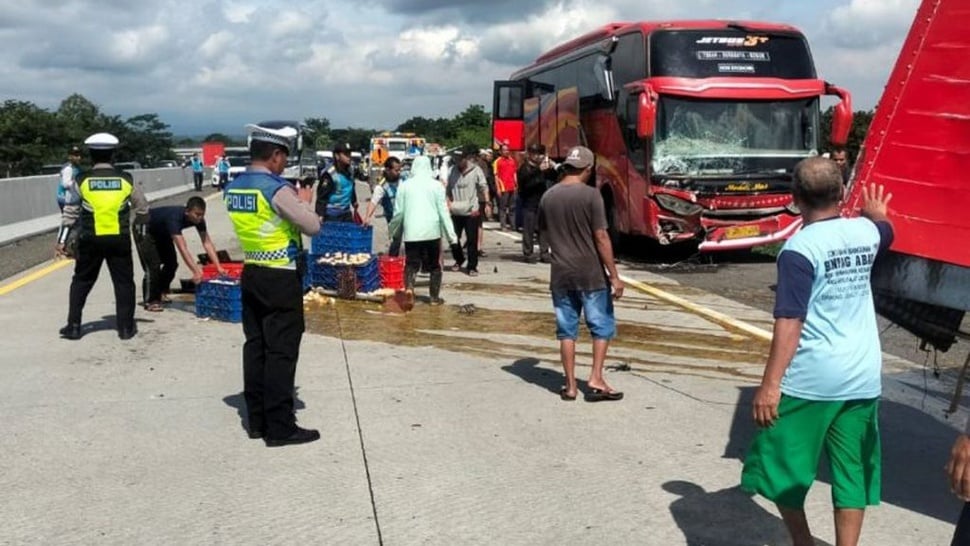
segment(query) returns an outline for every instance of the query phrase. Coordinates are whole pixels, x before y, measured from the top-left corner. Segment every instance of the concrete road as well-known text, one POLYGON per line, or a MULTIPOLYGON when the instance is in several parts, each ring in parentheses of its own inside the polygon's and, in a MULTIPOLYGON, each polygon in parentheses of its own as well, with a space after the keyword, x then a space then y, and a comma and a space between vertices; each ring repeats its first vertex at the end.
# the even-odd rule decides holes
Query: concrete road
MULTIPOLYGON (((119 342, 113 328, 114 304, 107 273, 87 301, 83 340, 72 342, 56 337, 65 316, 70 267, 35 269, 0 285, 0 489, 0 544, 86 544, 533 544, 741 545, 788 544, 781 521, 770 504, 737 491, 741 460, 753 431, 747 402, 760 375, 767 345, 761 337, 705 318, 702 306, 764 329, 771 323, 766 313, 648 272, 625 270, 625 275, 692 302, 692 310, 632 290, 618 303, 619 337, 611 350, 607 380, 627 395, 620 403, 562 402, 556 393, 562 383, 547 286, 548 266, 520 263, 517 235, 490 231, 478 279, 447 272, 444 307, 418 306, 407 316, 386 314, 379 304, 345 302, 307 305, 308 326, 297 374, 300 424, 321 429, 321 442, 272 450, 246 437, 241 421, 241 326, 194 318, 190 296, 179 300, 163 313, 137 312, 140 333, 132 342, 119 342), (12 290, 10 281, 34 279, 12 290)), ((882 421, 885 453, 883 505, 868 511, 862 544, 947 544, 960 506, 948 491, 941 468, 964 415, 943 419, 945 394, 923 389, 922 368, 887 356, 882 421)), ((834 544, 827 477, 822 472, 808 500, 809 519, 820 543, 834 544)), ((223 207, 213 199, 207 219, 217 245, 239 255, 223 207)), ((580 377, 588 373, 589 345, 581 343, 580 377)), ((387 244, 383 225, 378 221, 376 250, 387 244)), ((201 249, 195 235, 186 233, 192 249, 201 249)))

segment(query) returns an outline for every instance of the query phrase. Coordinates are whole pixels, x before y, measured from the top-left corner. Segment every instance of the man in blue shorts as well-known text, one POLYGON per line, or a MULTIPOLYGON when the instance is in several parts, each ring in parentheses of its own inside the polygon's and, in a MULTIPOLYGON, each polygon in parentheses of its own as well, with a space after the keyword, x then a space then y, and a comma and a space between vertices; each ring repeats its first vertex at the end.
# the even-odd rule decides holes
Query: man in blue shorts
POLYGON ((609 343, 616 333, 613 300, 622 297, 624 286, 617 273, 607 226, 604 203, 598 191, 586 184, 595 169, 593 152, 584 147, 578 146, 571 149, 563 164, 564 178, 542 196, 539 206, 539 229, 543 240, 547 241, 551 252, 551 289, 561 356, 566 382, 560 393, 562 400, 575 400, 577 395, 575 372, 575 344, 578 333, 580 312, 584 315, 593 340, 593 362, 588 384, 590 390, 585 397, 587 401, 621 400, 624 393, 612 389, 605 381, 602 373, 609 343))
POLYGON ((753 415, 759 429, 745 460, 740 487, 776 503, 795 546, 814 545, 804 510, 805 497, 814 481, 823 449, 830 459, 837 544, 847 546, 858 544, 866 507, 880 503, 881 463, 877 402, 881 394, 881 350, 870 283, 871 268, 877 254, 890 246, 894 234, 886 212, 892 194, 885 194, 882 186, 863 189, 862 218, 841 218, 840 205, 843 194, 842 174, 836 162, 816 156, 799 162, 793 173, 793 198, 803 217, 804 227, 785 244, 777 259, 778 279, 773 337, 763 378, 753 401, 753 415))

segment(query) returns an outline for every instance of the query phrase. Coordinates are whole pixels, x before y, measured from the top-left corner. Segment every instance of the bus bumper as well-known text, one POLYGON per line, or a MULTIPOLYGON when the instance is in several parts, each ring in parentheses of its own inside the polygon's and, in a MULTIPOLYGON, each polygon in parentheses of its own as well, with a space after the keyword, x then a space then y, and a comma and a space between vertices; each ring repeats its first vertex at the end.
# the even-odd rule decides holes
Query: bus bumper
POLYGON ((785 241, 801 228, 802 220, 800 216, 788 214, 781 214, 753 222, 729 225, 719 225, 707 227, 706 235, 699 245, 699 252, 714 252, 747 249, 759 246, 785 241))

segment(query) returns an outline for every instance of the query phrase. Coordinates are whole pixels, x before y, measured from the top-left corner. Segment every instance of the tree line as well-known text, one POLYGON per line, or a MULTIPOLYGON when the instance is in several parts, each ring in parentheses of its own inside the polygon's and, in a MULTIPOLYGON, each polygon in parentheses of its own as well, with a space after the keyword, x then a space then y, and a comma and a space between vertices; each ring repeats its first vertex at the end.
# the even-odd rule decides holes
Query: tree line
MULTIPOLYGON (((201 139, 181 138, 176 142, 169 126, 154 113, 145 113, 125 118, 103 112, 100 107, 80 94, 72 94, 61 102, 56 111, 45 110, 28 101, 6 100, 0 107, 0 175, 8 177, 38 174, 43 165, 64 163, 69 146, 79 145, 92 133, 105 131, 116 135, 122 143, 116 153, 116 161, 136 161, 145 166, 152 166, 162 160, 175 159, 174 146, 195 147, 206 141, 219 141, 229 145, 245 145, 245 137, 214 133, 201 139)), ((452 118, 415 116, 391 130, 399 132, 410 132, 448 148, 469 144, 484 148, 491 144, 491 117, 483 105, 472 104, 452 118)), ((327 117, 311 117, 303 120, 308 129, 307 148, 325 150, 337 143, 349 143, 353 149, 368 150, 371 137, 383 130, 360 127, 333 128, 327 117)), ((857 157, 874 111, 856 111, 847 147, 852 158, 857 157)), ((821 128, 823 142, 827 142, 831 124, 832 108, 822 113, 821 128)))

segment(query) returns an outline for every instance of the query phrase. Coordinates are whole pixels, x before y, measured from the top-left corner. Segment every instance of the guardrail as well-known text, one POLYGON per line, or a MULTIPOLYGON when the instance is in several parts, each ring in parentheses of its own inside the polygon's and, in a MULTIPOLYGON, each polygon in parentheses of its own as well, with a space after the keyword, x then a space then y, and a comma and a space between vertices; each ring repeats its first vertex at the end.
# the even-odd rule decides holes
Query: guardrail
MULTIPOLYGON (((60 212, 56 202, 56 190, 59 179, 58 174, 26 177, 0 179, 0 245, 56 229, 60 223, 60 212)), ((191 169, 171 168, 130 170, 135 182, 151 201, 191 190, 193 186, 191 169)))

